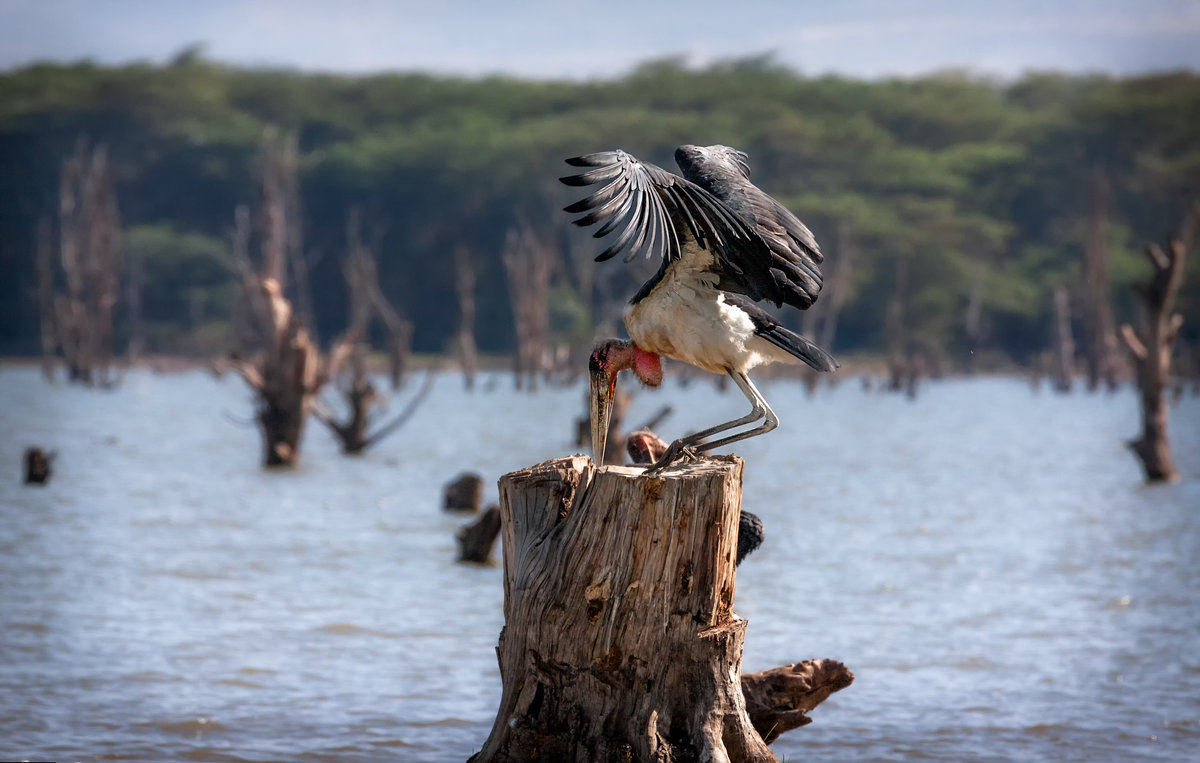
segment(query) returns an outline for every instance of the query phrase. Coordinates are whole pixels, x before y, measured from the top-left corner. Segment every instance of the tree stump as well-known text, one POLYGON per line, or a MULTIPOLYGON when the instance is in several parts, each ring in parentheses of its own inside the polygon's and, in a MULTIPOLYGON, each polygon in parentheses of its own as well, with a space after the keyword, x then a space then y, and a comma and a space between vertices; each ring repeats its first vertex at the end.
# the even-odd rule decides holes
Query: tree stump
POLYGON ((444 491, 443 509, 450 512, 477 513, 482 503, 483 495, 483 479, 476 473, 464 472, 445 486, 444 491))
POLYGON ((827 659, 817 659, 743 675, 741 682, 749 714, 756 729, 767 743, 774 741, 780 734, 812 722, 807 713, 835 692, 849 686, 855 677, 841 662, 827 659))
MULTIPOLYGON (((669 446, 666 442, 652 432, 648 426, 630 434, 626 440, 626 449, 633 464, 647 466, 654 463, 665 453, 669 446)), ((739 566, 744 559, 761 545, 765 538, 763 523, 759 517, 743 509, 739 514, 735 566, 739 566)))
POLYGON ((31 446, 24 451, 25 480, 26 484, 44 485, 49 481, 54 455, 53 453, 48 454, 40 447, 31 446))
POLYGON ((456 534, 456 539, 459 546, 459 561, 475 563, 487 563, 501 528, 500 509, 496 506, 489 506, 476 521, 460 528, 456 534))
POLYGON ((736 456, 711 459, 649 477, 639 468, 609 466, 597 469, 588 457, 576 456, 547 462, 504 476, 500 482, 505 578, 505 621, 497 651, 503 682, 501 703, 491 735, 471 762, 546 760, 597 763, 604 761, 777 761, 748 718, 739 678, 746 622, 733 614, 734 565, 743 465, 736 456))

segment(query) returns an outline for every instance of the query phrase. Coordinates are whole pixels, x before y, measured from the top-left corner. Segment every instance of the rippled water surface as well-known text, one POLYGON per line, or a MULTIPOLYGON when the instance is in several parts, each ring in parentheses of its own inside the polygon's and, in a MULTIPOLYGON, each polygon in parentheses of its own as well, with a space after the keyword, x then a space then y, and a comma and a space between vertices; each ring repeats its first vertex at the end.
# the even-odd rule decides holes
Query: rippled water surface
MULTIPOLYGON (((502 569, 454 563, 457 519, 439 511, 441 485, 466 468, 488 477, 576 450, 568 437, 583 400, 580 388, 522 395, 504 377, 491 392, 465 394, 457 377, 443 376, 411 423, 362 458, 345 458, 315 422, 305 439, 302 468, 288 473, 262 472, 249 395, 238 378, 135 373, 113 393, 44 386, 31 369, 0 370, 0 621, 0 760, 277 761, 461 761, 483 745, 501 693, 494 648, 502 620, 502 569), (20 452, 34 442, 58 450, 56 473, 45 489, 19 485, 20 452)), ((1188 397, 1172 409, 1172 433, 1181 484, 1145 488, 1137 463, 1122 444, 1138 427, 1135 393, 1056 396, 1011 379, 930 383, 917 401, 867 392, 854 380, 807 398, 796 383, 782 380, 761 385, 783 420, 780 430, 738 447, 747 462, 744 505, 765 520, 767 543, 739 569, 736 610, 749 620, 743 668, 755 670, 815 657, 839 658, 856 673, 857 682, 816 709, 812 725, 782 736, 773 749, 792 760, 1187 760, 1200 751, 1200 399, 1188 397)), ((703 383, 668 386, 638 396, 631 418, 643 420, 668 401, 677 411, 661 430, 668 437, 742 413, 742 399, 703 383)))

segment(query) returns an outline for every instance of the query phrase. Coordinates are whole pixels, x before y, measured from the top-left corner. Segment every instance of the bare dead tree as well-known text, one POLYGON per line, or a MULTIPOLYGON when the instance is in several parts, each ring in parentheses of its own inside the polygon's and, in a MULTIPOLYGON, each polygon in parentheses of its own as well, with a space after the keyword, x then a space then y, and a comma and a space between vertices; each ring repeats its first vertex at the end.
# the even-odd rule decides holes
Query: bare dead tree
POLYGON ((896 260, 894 288, 885 315, 885 338, 887 361, 889 372, 888 391, 905 391, 911 397, 915 397, 919 373, 906 320, 907 316, 907 299, 908 261, 907 257, 900 257, 896 260))
POLYGON ((353 348, 350 357, 350 370, 342 384, 342 392, 348 403, 349 416, 341 421, 318 400, 313 409, 314 415, 327 426, 340 441, 344 453, 348 455, 358 455, 375 445, 407 423, 425 400, 432 387, 436 374, 435 369, 428 369, 421 387, 398 414, 373 430, 368 432, 371 422, 371 411, 383 401, 364 370, 364 346, 360 343, 353 348))
POLYGON ((339 438, 344 454, 359 454, 402 426, 413 415, 428 393, 434 377, 434 369, 428 372, 423 386, 403 411, 373 432, 368 432, 372 409, 383 402, 368 375, 366 367, 367 335, 373 317, 381 321, 389 331, 390 369, 393 388, 398 388, 411 347, 412 323, 402 320, 383 294, 379 284, 377 264, 373 250, 363 243, 360 230, 360 216, 357 209, 352 209, 348 216, 347 229, 348 253, 342 267, 349 294, 350 325, 336 343, 332 353, 334 357, 346 356, 349 360, 347 371, 338 381, 349 414, 341 421, 318 400, 312 412, 339 438))
POLYGON ((277 191, 281 196, 284 207, 287 211, 282 228, 278 233, 282 236, 280 244, 285 252, 287 266, 295 282, 290 291, 295 295, 295 303, 298 316, 313 334, 314 341, 318 341, 312 294, 309 276, 310 266, 303 247, 303 204, 300 189, 298 168, 299 140, 296 132, 290 132, 280 138, 276 173, 278 186, 277 191))
POLYGON ((1144 251, 1154 270, 1149 282, 1134 287, 1142 306, 1141 330, 1136 331, 1128 323, 1122 326, 1121 335, 1134 360, 1141 400, 1142 435, 1129 444, 1143 465, 1147 482, 1177 481, 1180 476, 1174 464, 1167 434, 1168 422, 1164 390, 1170 377, 1172 352, 1184 317, 1174 311, 1174 303, 1182 282, 1185 257, 1195 241, 1200 223, 1200 200, 1194 204, 1178 235, 1170 237, 1165 253, 1156 243, 1149 244, 1144 251))
POLYGON ((288 268, 288 232, 300 224, 289 219, 300 215, 287 189, 299 181, 286 175, 295 174, 294 140, 268 135, 264 137, 260 160, 261 206, 258 214, 260 255, 257 266, 250 259, 251 215, 244 205, 236 210, 233 249, 241 277, 244 305, 240 312, 242 345, 229 361, 258 395, 257 419, 263 438, 263 462, 266 467, 295 465, 305 424, 315 404, 319 390, 334 376, 348 357, 351 345, 341 344, 324 360, 312 336, 284 293, 288 268))
POLYGON ((461 363, 464 385, 468 391, 474 388, 475 377, 478 372, 478 356, 475 338, 476 303, 475 299, 476 281, 474 262, 470 249, 461 244, 456 247, 454 255, 455 265, 455 281, 460 311, 460 316, 457 337, 457 349, 461 363))
POLYGON ((1109 181, 1101 169, 1095 168, 1090 176, 1091 206, 1083 264, 1083 312, 1086 335, 1084 359, 1086 364, 1088 389, 1094 391, 1103 383, 1110 389, 1117 387, 1117 344, 1114 320, 1110 300, 1110 261, 1107 242, 1109 205, 1111 193, 1109 181))
MULTIPOLYGON (((821 299, 803 313, 802 333, 814 339, 818 345, 832 352, 840 313, 848 296, 854 255, 848 223, 840 220, 837 226, 836 243, 830 271, 823 281, 821 299)), ((824 375, 806 366, 803 371, 806 390, 811 395, 824 375)))
POLYGON ((1053 291, 1054 318, 1053 331, 1053 346, 1051 355, 1053 386, 1057 392, 1066 393, 1071 391, 1073 381, 1075 346, 1071 327, 1068 289, 1060 286, 1053 291))
POLYGON ((982 346, 984 337, 984 299, 986 292, 986 269, 985 262, 986 252, 978 251, 973 263, 970 290, 966 307, 963 316, 963 324, 964 336, 967 341, 969 350, 966 361, 966 372, 973 375, 977 369, 978 356, 974 350, 982 346))
POLYGON ((854 255, 853 243, 848 224, 843 220, 837 227, 836 257, 831 272, 821 289, 826 292, 819 303, 823 305, 818 325, 815 331, 815 341, 822 347, 832 349, 835 341, 839 315, 850 293, 850 285, 854 255))
POLYGON ((55 374, 55 356, 58 346, 58 332, 55 307, 55 273, 53 257, 53 230, 49 218, 43 218, 39 223, 37 235, 36 266, 38 275, 41 341, 42 350, 41 365, 43 377, 49 382, 53 382, 55 374))
MULTIPOLYGON (((364 245, 359 231, 360 217, 358 209, 352 209, 348 219, 348 240, 350 249, 349 268, 346 275, 354 304, 362 306, 368 316, 373 316, 383 324, 388 333, 389 379, 394 390, 401 386, 406 374, 412 347, 413 323, 404 319, 382 292, 374 248, 364 245)), ((381 236, 376 234, 374 238, 377 244, 381 236)))
POLYGON ((108 165, 106 148, 102 143, 89 149, 87 142, 80 138, 73 156, 64 162, 60 178, 58 220, 58 242, 59 266, 66 291, 59 290, 53 260, 53 234, 44 222, 38 232, 39 297, 42 313, 43 372, 51 379, 53 373, 52 355, 60 351, 70 381, 87 385, 111 386, 115 381, 112 368, 114 313, 120 297, 122 262, 122 237, 120 215, 108 165))
MULTIPOLYGON (((127 267, 126 296, 126 302, 129 331, 129 338, 126 350, 126 364, 132 366, 137 363, 141 356, 145 345, 145 333, 142 315, 142 293, 144 278, 142 267, 142 256, 135 255, 128 258, 127 267)), ((194 320, 193 328, 199 322, 194 320)))
POLYGON ((503 254, 513 312, 517 343, 515 367, 517 387, 536 391, 538 376, 547 370, 547 356, 549 340, 549 316, 548 303, 551 268, 555 251, 546 236, 536 231, 525 222, 507 233, 503 254))

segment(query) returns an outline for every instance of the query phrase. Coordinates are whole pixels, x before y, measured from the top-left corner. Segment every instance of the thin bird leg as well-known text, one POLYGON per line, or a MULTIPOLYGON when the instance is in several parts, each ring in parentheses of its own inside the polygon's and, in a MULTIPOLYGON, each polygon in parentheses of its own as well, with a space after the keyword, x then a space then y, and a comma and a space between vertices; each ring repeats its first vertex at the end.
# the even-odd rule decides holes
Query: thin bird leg
MULTIPOLYGON (((726 371, 752 404, 752 410, 744 416, 680 438, 674 441, 647 472, 654 473, 662 470, 685 455, 694 457, 697 452, 707 451, 710 447, 702 442, 708 437, 755 421, 766 416, 774 417, 766 403, 745 374, 730 369, 726 371)), ((775 424, 771 424, 770 429, 777 425, 777 419, 775 424)), ((749 431, 757 432, 761 427, 749 431)), ((718 444, 723 444, 726 440, 720 440, 718 444)))
POLYGON ((766 433, 776 428, 779 423, 779 419, 747 376, 740 374, 741 378, 746 383, 742 388, 748 396, 753 395, 752 399, 756 407, 761 406, 765 415, 765 421, 758 427, 717 440, 700 444, 694 447, 695 451, 703 453, 708 452, 716 448, 766 433))

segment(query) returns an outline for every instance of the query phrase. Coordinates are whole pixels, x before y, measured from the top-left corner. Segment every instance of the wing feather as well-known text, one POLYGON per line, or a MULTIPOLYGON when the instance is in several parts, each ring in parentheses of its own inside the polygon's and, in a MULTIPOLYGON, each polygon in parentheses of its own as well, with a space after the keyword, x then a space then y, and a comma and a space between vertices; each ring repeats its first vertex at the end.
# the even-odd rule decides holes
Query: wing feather
MULTIPOLYGON (((785 303, 804 309, 817 299, 823 281, 819 266, 823 258, 814 236, 804 223, 778 202, 750 182, 748 162, 745 153, 720 146, 705 148, 681 147, 676 160, 683 154, 682 167, 687 178, 722 201, 721 211, 737 216, 751 231, 759 246, 741 246, 736 249, 736 266, 741 270, 737 285, 723 285, 754 300, 767 299, 778 305, 785 303)), ((724 263, 731 269, 734 263, 724 263)))
POLYGON ((599 238, 615 232, 617 237, 595 260, 604 261, 624 251, 626 262, 643 253, 647 256, 658 255, 669 261, 680 258, 684 235, 688 235, 704 248, 714 248, 726 254, 737 241, 748 240, 752 234, 744 221, 724 208, 720 200, 701 187, 655 165, 641 161, 620 149, 566 159, 570 166, 588 168, 583 172, 561 178, 561 182, 572 187, 599 185, 588 196, 564 208, 570 214, 582 214, 572 222, 582 228, 600 224, 593 235, 599 238))
POLYGON ((619 150, 597 152, 567 159, 567 164, 583 171, 560 179, 570 187, 592 186, 588 195, 564 208, 581 228, 595 226, 594 238, 615 237, 595 259, 602 262, 623 253, 627 263, 640 254, 661 256, 667 263, 679 259, 688 240, 715 254, 713 270, 720 277, 720 288, 760 300, 806 308, 814 302, 821 288, 821 252, 810 230, 788 210, 749 181, 749 165, 745 154, 728 148, 728 173, 719 165, 682 166, 685 178, 619 150))

